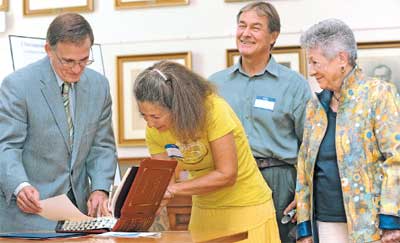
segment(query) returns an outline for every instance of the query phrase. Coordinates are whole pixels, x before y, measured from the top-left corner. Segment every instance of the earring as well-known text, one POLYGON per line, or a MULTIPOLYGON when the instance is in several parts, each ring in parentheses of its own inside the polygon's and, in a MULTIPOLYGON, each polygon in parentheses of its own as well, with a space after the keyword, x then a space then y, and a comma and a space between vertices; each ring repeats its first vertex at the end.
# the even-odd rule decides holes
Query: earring
POLYGON ((345 67, 343 66, 341 66, 341 73, 344 73, 345 71, 345 67))

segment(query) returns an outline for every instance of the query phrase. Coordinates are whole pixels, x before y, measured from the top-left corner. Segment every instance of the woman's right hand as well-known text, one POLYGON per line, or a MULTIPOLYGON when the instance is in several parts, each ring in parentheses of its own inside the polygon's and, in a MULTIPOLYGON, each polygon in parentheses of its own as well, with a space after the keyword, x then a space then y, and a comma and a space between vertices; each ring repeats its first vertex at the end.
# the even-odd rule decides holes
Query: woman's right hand
POLYGON ((297 243, 313 243, 313 241, 312 236, 307 236, 309 237, 300 238, 302 239, 297 240, 297 243))
POLYGON ((156 213, 156 215, 159 215, 163 207, 166 207, 168 203, 174 196, 174 195, 171 191, 170 186, 168 186, 168 187, 165 193, 158 209, 156 213))
POLYGON ((164 199, 168 199, 169 200, 173 198, 174 196, 174 194, 171 188, 171 183, 166 190, 165 194, 164 195, 164 199))

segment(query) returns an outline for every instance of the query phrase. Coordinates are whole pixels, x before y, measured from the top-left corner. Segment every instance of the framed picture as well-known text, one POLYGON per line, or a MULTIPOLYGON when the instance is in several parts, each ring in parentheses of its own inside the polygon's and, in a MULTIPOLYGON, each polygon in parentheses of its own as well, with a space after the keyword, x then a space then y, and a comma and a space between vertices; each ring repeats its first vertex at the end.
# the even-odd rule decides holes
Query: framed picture
POLYGON ((94 0, 72 0, 64 1, 58 0, 58 1, 28 0, 23 0, 23 13, 25 16, 30 15, 43 15, 58 14, 64 12, 89 12, 94 10, 93 4, 94 0))
POLYGON ((181 52, 179 53, 157 54, 135 55, 117 56, 117 85, 118 107, 118 143, 122 146, 141 146, 145 145, 145 132, 146 124, 139 112, 133 93, 133 85, 138 74, 155 63, 162 60, 168 60, 177 62, 191 69, 191 52, 181 52))
POLYGON ((185 5, 189 4, 189 0, 115 0, 115 6, 117 9, 130 8, 138 8, 151 7, 170 6, 181 5, 185 5))
MULTIPOLYGON (((9 35, 10 50, 11 54, 13 67, 14 71, 19 69, 44 57, 47 55, 44 47, 46 42, 45 38, 29 37, 25 36, 9 35)), ((91 65, 86 67, 94 70, 104 75, 105 75, 104 65, 101 46, 102 45, 94 43, 91 48, 90 54, 90 58, 95 61, 91 65)))
POLYGON ((400 41, 393 41, 389 42, 378 42, 358 43, 358 58, 357 62, 359 66, 363 71, 365 75, 372 77, 376 77, 385 81, 392 82, 396 85, 398 90, 400 91, 400 41))
POLYGON ((9 1, 10 0, 0 0, 0 11, 8 11, 9 1))
POLYGON ((140 166, 141 161, 142 161, 147 158, 143 157, 128 157, 126 158, 118 158, 118 164, 120 169, 120 173, 122 176, 126 173, 127 169, 133 166, 140 166))
MULTIPOLYGON (((298 46, 287 46, 285 47, 274 47, 272 51, 273 56, 277 62, 285 66, 306 76, 307 71, 306 70, 306 64, 305 55, 302 49, 298 46)), ((239 61, 240 54, 237 49, 228 49, 226 53, 227 67, 231 66, 239 61)))

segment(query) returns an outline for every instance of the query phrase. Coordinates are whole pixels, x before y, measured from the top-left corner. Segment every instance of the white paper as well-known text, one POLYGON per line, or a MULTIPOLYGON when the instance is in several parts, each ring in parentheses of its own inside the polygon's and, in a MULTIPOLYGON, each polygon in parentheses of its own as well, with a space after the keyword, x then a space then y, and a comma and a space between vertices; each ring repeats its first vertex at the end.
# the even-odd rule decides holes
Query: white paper
POLYGON ((64 193, 61 195, 46 199, 40 201, 42 209, 41 213, 38 214, 47 219, 55 221, 63 220, 78 221, 88 220, 92 219, 92 218, 80 212, 64 193))
POLYGON ((143 237, 150 238, 161 238, 161 233, 159 232, 105 232, 107 233, 103 233, 96 236, 101 237, 108 237, 133 238, 139 238, 143 237))
POLYGON ((110 191, 112 192, 112 195, 110 195, 109 203, 109 208, 112 213, 112 216, 115 217, 115 207, 117 199, 126 180, 130 172, 131 168, 131 167, 127 169, 121 181, 117 187, 116 188, 114 192, 114 190, 110 191))

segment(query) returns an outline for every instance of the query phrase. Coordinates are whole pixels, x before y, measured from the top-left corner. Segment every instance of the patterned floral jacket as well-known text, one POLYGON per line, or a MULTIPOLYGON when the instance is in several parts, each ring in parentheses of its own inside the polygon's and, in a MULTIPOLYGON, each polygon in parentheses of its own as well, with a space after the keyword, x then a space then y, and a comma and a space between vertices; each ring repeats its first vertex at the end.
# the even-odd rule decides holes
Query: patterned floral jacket
MULTIPOLYGON (((355 70, 344 82, 342 88, 336 123, 336 149, 348 229, 350 236, 350 242, 366 242, 380 240, 380 229, 389 229, 393 226, 392 222, 400 222, 400 165, 400 98, 394 86, 389 83, 374 79, 365 79, 359 68, 355 70)), ((327 116, 323 105, 318 98, 314 97, 308 104, 304 132, 303 143, 300 149, 298 164, 298 174, 296 190, 298 222, 298 231, 300 235, 306 231, 310 222, 313 218, 313 184, 314 168, 319 148, 327 127, 327 116)))

